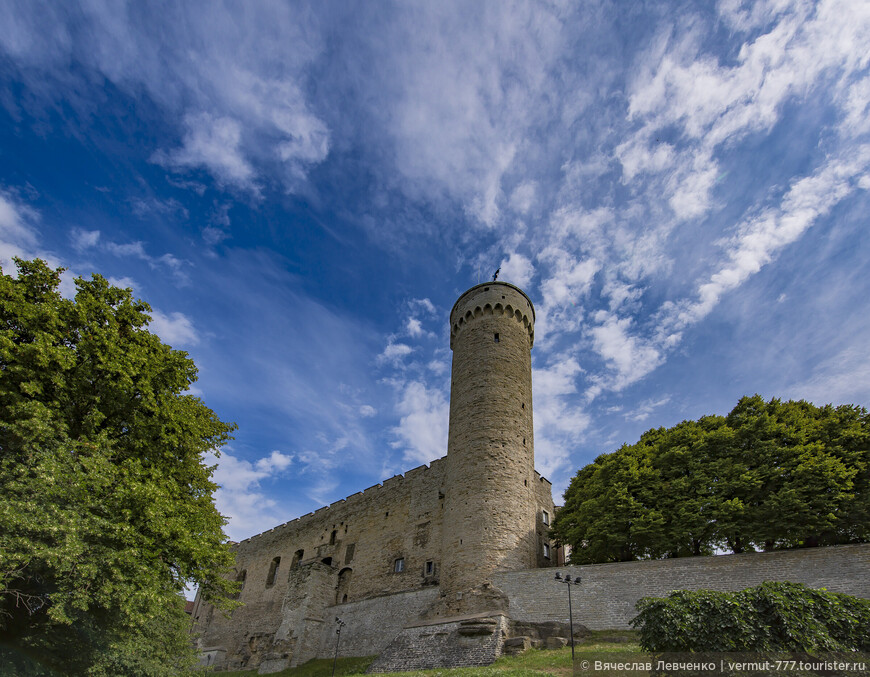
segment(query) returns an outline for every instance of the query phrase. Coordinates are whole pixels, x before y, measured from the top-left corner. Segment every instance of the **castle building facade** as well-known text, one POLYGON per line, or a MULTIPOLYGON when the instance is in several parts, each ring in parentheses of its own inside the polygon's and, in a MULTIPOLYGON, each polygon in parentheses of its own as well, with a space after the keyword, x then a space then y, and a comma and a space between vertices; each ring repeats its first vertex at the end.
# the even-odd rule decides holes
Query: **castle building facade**
POLYGON ((505 282, 492 282, 474 286, 459 297, 450 314, 450 343, 453 353, 448 447, 446 456, 236 544, 235 579, 242 583, 241 606, 228 617, 197 599, 193 612, 194 630, 204 663, 226 669, 257 668, 261 673, 296 665, 331 651, 332 618, 356 611, 360 627, 346 628, 350 655, 379 654, 406 626, 418 623, 442 624, 452 619, 506 614, 508 600, 492 581, 495 573, 546 567, 554 563, 555 554, 548 533, 554 509, 550 482, 535 471, 531 360, 534 337, 534 306, 522 290, 505 282))
POLYGON ((583 584, 573 588, 573 608, 550 568, 558 561, 548 534, 554 510, 550 483, 535 471, 531 368, 535 313, 528 296, 513 285, 495 281, 473 287, 460 296, 450 313, 450 343, 453 355, 447 455, 234 545, 242 606, 227 617, 197 597, 192 628, 203 664, 219 669, 250 669, 264 675, 320 657, 377 655, 370 673, 487 664, 504 652, 568 641, 571 626, 595 629, 629 629, 639 598, 665 595, 676 589, 738 590, 770 580, 785 580, 870 599, 870 544, 760 553, 570 566, 561 570, 583 584))

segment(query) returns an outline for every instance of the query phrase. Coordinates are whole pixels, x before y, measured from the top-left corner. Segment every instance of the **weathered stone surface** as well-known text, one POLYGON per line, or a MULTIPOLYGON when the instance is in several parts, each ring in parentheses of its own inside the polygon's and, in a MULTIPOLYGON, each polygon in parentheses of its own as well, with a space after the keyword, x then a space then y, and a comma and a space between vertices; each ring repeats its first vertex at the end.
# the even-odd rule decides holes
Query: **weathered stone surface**
MULTIPOLYGON (((593 630, 630 629, 629 622, 636 614, 635 603, 644 596, 661 597, 676 589, 740 590, 767 581, 790 581, 870 599, 870 544, 856 544, 771 552, 601 564, 561 568, 562 573, 581 577, 582 584, 571 588, 575 632, 579 623, 593 630)), ((568 602, 565 585, 553 581, 553 571, 539 570, 496 572, 492 580, 510 598, 509 615, 513 621, 541 622, 550 621, 568 622, 568 602)), ((525 629, 518 634, 530 634, 525 629)))
POLYGON ((545 641, 545 645, 547 649, 559 649, 565 647, 568 643, 568 638, 562 637, 548 637, 545 641))
MULTIPOLYGON (((509 627, 509 636, 528 636, 533 640, 541 640, 541 646, 548 637, 570 637, 571 632, 569 622, 553 621, 523 621, 511 620, 509 627)), ((573 627, 575 640, 579 640, 591 634, 589 629, 575 620, 573 627)))
POLYGON ((392 672, 450 667, 463 667, 489 665, 501 655, 507 624, 505 616, 496 616, 493 623, 479 622, 480 626, 490 628, 486 634, 463 635, 460 631, 463 621, 458 621, 410 627, 402 631, 378 657, 369 668, 370 673, 392 672))
POLYGON ((506 639, 503 646, 503 653, 506 655, 518 655, 531 648, 532 644, 531 638, 527 636, 519 636, 506 639))
MULTIPOLYGON (((549 506, 539 506, 534 468, 531 354, 534 332, 534 309, 524 292, 506 283, 486 283, 469 289, 458 299, 451 313, 451 346, 453 350, 449 433, 443 521, 451 527, 442 531, 443 570, 441 580, 442 593, 452 601, 461 602, 455 595, 475 589, 495 571, 523 569, 539 566, 538 556, 546 536, 538 517, 543 509, 550 510, 549 506)), ((466 601, 455 611, 474 611, 466 601)))

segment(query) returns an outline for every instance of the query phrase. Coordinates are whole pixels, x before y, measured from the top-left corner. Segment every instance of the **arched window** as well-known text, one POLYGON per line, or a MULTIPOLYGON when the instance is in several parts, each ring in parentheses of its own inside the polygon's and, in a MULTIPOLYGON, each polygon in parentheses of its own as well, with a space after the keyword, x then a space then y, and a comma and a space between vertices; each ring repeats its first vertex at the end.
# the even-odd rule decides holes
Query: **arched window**
POLYGON ((299 548, 294 554, 291 564, 290 569, 294 569, 298 566, 304 555, 304 550, 299 548))
POLYGON ((343 568, 339 573, 336 591, 336 604, 341 603, 346 603, 348 599, 349 588, 352 575, 352 568, 343 568))
POLYGON ((271 561, 269 572, 267 576, 266 583, 266 587, 270 587, 275 584, 276 577, 280 563, 280 556, 275 558, 271 561))
POLYGON ((336 541, 337 531, 338 530, 334 530, 331 532, 329 544, 334 545, 336 541))

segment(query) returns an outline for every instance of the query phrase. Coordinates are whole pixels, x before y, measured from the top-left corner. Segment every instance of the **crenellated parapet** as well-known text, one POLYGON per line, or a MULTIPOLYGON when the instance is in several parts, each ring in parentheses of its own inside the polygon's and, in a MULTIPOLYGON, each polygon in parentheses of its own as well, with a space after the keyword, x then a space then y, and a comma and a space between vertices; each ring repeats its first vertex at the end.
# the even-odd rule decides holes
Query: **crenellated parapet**
POLYGON ((407 471, 403 474, 393 476, 362 491, 356 493, 294 519, 242 540, 234 545, 238 547, 253 543, 258 540, 271 538, 277 532, 305 527, 315 521, 325 519, 336 512, 340 507, 352 512, 363 501, 371 502, 380 498, 400 493, 407 482, 413 482, 415 486, 427 482, 429 477, 440 478, 443 472, 442 465, 446 459, 443 457, 432 461, 429 465, 422 465, 407 471))
POLYGON ((475 286, 464 293, 455 303, 450 315, 451 336, 450 334, 450 346, 452 350, 456 336, 475 319, 486 316, 498 316, 512 318, 525 328, 529 337, 529 348, 533 346, 535 313, 534 308, 530 300, 522 290, 506 282, 490 282, 475 286))

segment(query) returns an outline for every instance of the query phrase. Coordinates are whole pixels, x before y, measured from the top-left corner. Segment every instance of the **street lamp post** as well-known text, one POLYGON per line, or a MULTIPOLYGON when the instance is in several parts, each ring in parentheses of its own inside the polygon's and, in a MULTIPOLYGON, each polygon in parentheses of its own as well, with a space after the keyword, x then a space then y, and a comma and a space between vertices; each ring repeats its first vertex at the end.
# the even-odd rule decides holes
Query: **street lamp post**
POLYGON ((336 642, 336 646, 333 665, 332 670, 332 677, 335 677, 335 672, 338 653, 339 649, 340 637, 341 629, 345 624, 340 618, 336 617, 335 621, 337 625, 336 631, 337 637, 336 642))
POLYGON ((566 584, 568 588, 569 616, 570 639, 572 655, 572 661, 573 663, 575 650, 574 643, 573 616, 571 598, 571 587, 572 583, 578 586, 581 582, 581 578, 577 576, 572 580, 570 573, 563 578, 560 571, 555 574, 555 580, 566 584))

